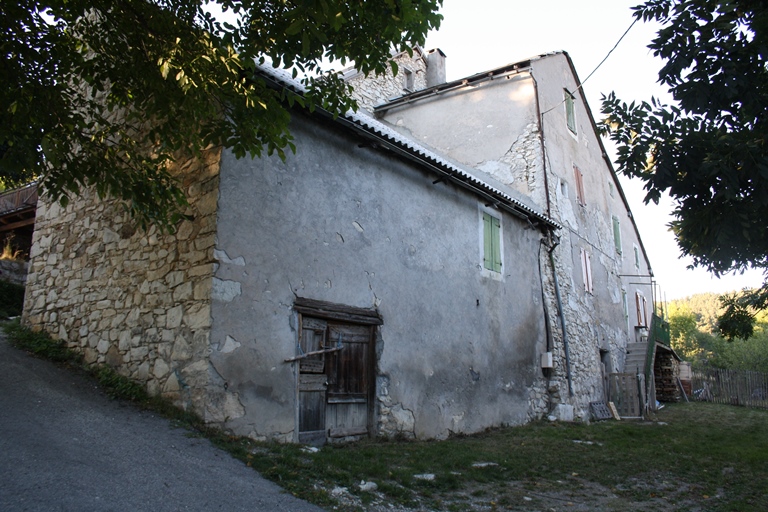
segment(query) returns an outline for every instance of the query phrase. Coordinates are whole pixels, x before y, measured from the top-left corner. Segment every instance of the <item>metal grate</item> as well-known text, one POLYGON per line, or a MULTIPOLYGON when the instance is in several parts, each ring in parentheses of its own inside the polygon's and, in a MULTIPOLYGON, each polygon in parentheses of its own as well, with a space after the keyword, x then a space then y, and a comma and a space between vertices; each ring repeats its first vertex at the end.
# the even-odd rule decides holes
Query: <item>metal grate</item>
POLYGON ((596 420, 604 420, 611 419, 612 415, 607 405, 603 402, 590 402, 590 409, 592 416, 596 420))

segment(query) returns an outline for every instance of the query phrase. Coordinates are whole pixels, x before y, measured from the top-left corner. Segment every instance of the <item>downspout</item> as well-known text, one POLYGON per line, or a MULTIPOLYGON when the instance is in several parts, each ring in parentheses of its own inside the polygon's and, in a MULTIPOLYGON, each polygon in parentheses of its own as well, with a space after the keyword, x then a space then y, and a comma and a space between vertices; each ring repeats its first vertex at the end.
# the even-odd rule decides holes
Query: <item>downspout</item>
MULTIPOLYGON (((550 247, 548 251, 553 273, 553 279, 557 304, 559 318, 563 335, 563 340, 569 396, 573 397, 573 390, 568 338, 565 318, 553 252, 559 243, 553 243, 552 230, 549 231, 550 247)), ((539 131, 541 143, 542 159, 547 212, 547 216, 551 218, 551 207, 546 159, 545 139, 543 125, 543 118, 540 107, 538 84, 531 70, 530 75, 534 85, 536 105, 537 118, 539 125, 539 131)))
MULTIPOLYGON (((563 336, 563 340, 565 356, 567 381, 568 381, 569 396, 573 397, 572 380, 569 352, 569 346, 564 313, 560 292, 553 252, 559 243, 559 242, 553 244, 549 251, 550 260, 553 270, 554 285, 559 315, 563 336)), ((551 233, 550 231, 550 240, 552 240, 551 233)))
MULTIPOLYGON (((539 272, 541 291, 541 295, 544 315, 546 342, 546 352, 552 352, 554 344, 553 339, 552 329, 544 286, 544 274, 542 269, 541 256, 541 247, 546 244, 546 239, 542 238, 540 241, 538 262, 539 260, 539 272)), ((549 378, 551 370, 547 369, 545 373, 545 377, 549 378)))
POLYGON ((531 69, 530 75, 534 85, 536 109, 541 144, 542 160, 542 165, 544 180, 546 203, 546 207, 547 217, 551 217, 551 207, 549 189, 548 176, 546 164, 546 158, 545 139, 543 125, 543 117, 541 113, 538 86, 537 82, 531 69))

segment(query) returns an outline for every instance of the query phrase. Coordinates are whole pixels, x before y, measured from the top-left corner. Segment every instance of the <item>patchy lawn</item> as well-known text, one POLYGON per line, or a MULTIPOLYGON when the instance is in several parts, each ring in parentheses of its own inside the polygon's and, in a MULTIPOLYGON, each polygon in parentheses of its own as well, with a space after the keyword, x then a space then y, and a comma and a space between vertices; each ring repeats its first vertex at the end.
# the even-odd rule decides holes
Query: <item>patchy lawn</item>
MULTIPOLYGON (((663 511, 768 511, 768 410, 702 403, 667 405, 650 422, 608 421, 588 425, 540 422, 525 426, 490 430, 481 434, 428 442, 374 440, 347 445, 329 445, 317 450, 301 446, 254 442, 205 426, 197 416, 177 410, 161 399, 148 397, 142 388, 106 368, 86 368, 112 396, 153 410, 190 429, 190 435, 205 436, 293 494, 331 510, 400 511, 663 511)), ((36 355, 68 365, 78 372, 83 367, 81 357, 41 333, 34 333, 13 323, 4 326, 11 343, 36 355)))
POLYGON ((475 435, 434 442, 378 441, 324 447, 313 454, 297 446, 277 445, 230 439, 229 450, 295 494, 334 510, 616 510, 712 510, 745 511, 768 510, 768 411, 699 403, 670 405, 661 410, 653 422, 610 421, 590 424, 537 423, 522 427, 498 429, 475 435), (375 483, 375 490, 361 490, 361 483, 375 483))

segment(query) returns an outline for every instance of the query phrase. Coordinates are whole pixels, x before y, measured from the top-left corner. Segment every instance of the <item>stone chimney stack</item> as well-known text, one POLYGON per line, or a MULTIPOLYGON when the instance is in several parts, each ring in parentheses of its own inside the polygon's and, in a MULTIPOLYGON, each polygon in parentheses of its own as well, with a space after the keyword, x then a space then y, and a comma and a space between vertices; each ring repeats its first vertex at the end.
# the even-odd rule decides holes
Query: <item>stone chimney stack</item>
POLYGON ((427 51, 426 58, 427 67, 426 74, 426 84, 427 88, 435 86, 446 82, 446 55, 438 48, 427 51))

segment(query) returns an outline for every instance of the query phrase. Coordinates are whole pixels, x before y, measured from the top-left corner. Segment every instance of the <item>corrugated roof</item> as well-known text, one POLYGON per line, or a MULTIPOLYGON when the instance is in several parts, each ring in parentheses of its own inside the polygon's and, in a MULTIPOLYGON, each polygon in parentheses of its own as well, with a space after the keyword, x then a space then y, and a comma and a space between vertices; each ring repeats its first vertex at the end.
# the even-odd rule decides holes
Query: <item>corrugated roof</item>
MULTIPOLYGON (((486 182, 438 154, 391 128, 387 125, 364 113, 351 111, 334 118, 331 113, 317 108, 317 112, 361 133, 395 151, 400 151, 402 155, 423 165, 438 173, 442 177, 469 189, 498 207, 503 207, 514 214, 534 220, 551 228, 561 229, 561 225, 545 215, 486 182)), ((265 66, 259 68, 263 75, 277 84, 299 94, 305 94, 304 86, 283 70, 265 66)))

